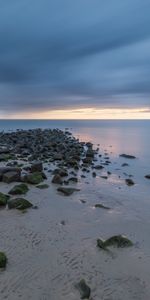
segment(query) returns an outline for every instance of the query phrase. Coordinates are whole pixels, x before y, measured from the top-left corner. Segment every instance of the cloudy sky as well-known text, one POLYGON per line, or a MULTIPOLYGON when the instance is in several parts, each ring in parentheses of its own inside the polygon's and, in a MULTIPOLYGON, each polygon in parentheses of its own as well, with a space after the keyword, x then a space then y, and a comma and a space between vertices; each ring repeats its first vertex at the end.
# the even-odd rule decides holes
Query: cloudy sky
POLYGON ((0 117, 20 116, 24 115, 29 116, 34 113, 38 116, 50 117, 52 112, 58 113, 57 117, 62 110, 76 114, 91 111, 95 112, 105 111, 110 113, 110 110, 120 112, 129 110, 141 113, 147 116, 150 114, 150 0, 32 0, 0 0, 0 117))

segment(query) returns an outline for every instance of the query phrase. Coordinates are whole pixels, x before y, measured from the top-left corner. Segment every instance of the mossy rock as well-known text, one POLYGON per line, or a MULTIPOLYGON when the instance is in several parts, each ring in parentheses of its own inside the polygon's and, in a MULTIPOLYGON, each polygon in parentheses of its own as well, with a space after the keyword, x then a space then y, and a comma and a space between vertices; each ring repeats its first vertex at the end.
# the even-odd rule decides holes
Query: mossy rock
POLYGON ((35 186, 39 189, 45 189, 49 188, 49 185, 47 184, 43 184, 35 186))
POLYGON ((15 185, 9 192, 9 194, 13 195, 17 195, 17 194, 21 195, 22 194, 26 194, 27 193, 29 189, 27 185, 23 183, 21 184, 15 185))
POLYGON ((43 182, 43 176, 41 172, 35 172, 31 174, 28 174, 26 177, 26 181, 31 184, 41 184, 39 183, 43 182))
POLYGON ((11 209, 15 208, 21 210, 23 210, 29 208, 33 206, 32 203, 31 203, 27 200, 23 198, 18 198, 10 200, 8 202, 8 208, 11 209))
POLYGON ((91 290, 89 286, 87 285, 85 280, 83 279, 81 279, 77 285, 76 283, 76 288, 78 289, 80 293, 81 299, 88 299, 90 298, 91 290))
POLYGON ((9 200, 10 196, 2 193, 0 191, 0 206, 5 206, 6 205, 8 200, 9 200))
POLYGON ((73 188, 60 187, 56 190, 58 191, 65 195, 66 196, 70 196, 71 195, 76 191, 81 191, 79 189, 73 188))
POLYGON ((6 254, 4 252, 0 252, 0 268, 5 268, 6 267, 7 259, 6 254))
POLYGON ((106 240, 98 239, 97 242, 97 246, 102 249, 106 250, 108 248, 106 247, 113 246, 119 248, 123 248, 133 246, 133 245, 132 241, 127 238, 127 237, 120 235, 115 235, 117 236, 113 236, 106 240))

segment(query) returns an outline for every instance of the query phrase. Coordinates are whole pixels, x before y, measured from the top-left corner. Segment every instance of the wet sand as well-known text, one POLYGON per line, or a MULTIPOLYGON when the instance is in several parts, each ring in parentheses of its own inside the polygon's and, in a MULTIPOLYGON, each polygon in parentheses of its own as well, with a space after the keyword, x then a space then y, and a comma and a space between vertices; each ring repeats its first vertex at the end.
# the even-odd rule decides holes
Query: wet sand
MULTIPOLYGON (((82 170, 78 171, 79 182, 68 185, 81 190, 66 198, 57 191, 58 186, 51 183, 52 175, 45 171, 49 178, 43 182, 49 184, 49 188, 41 190, 30 184, 26 198, 39 208, 37 209, 29 209, 24 213, 6 208, 0 208, 0 250, 6 252, 8 259, 8 263, 5 270, 0 271, 0 299, 16 300, 20 299, 45 300, 71 300, 80 299, 80 293, 74 286, 83 277, 91 288, 91 299, 100 300, 148 300, 150 293, 150 285, 149 281, 150 273, 150 256, 149 252, 150 246, 149 230, 150 224, 149 212, 150 207, 149 194, 149 185, 142 185, 139 178, 134 175, 135 185, 130 187, 125 184, 126 175, 122 174, 128 170, 119 166, 127 160, 119 158, 114 160, 111 148, 100 149, 102 156, 106 149, 112 161, 111 167, 107 166, 104 170, 96 170, 97 175, 94 179, 91 173, 85 173, 86 178, 81 178, 82 170), (97 248, 96 243, 97 238, 107 238, 116 234, 124 234, 133 241, 134 247, 122 249, 113 248, 108 253, 97 248), (97 202, 112 208, 108 210, 93 207, 97 202), (100 177, 111 169, 112 173, 107 180, 100 177)), ((16 184, 8 184, 0 182, 0 191, 6 193, 16 184)), ((134 172, 134 162, 130 162, 130 172, 134 172)))

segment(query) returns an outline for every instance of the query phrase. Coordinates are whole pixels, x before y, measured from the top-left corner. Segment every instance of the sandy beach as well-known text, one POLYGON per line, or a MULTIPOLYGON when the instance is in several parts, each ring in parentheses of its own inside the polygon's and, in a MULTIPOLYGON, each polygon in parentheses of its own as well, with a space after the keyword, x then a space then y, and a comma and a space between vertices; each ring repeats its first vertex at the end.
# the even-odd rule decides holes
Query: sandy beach
MULTIPOLYGON (((42 161, 43 169, 47 178, 41 183, 49 185, 44 189, 40 189, 34 184, 27 183, 29 190, 23 197, 32 203, 33 207, 25 210, 9 209, 7 205, 0 208, 0 250, 6 253, 8 261, 5 269, 0 271, 0 299, 16 300, 20 299, 45 300, 51 299, 70 300, 80 299, 80 292, 75 286, 81 279, 85 280, 91 290, 90 299, 130 300, 134 299, 145 300, 149 299, 150 290, 149 277, 150 273, 149 269, 150 261, 149 249, 150 245, 149 232, 149 179, 142 179, 148 182, 146 186, 141 184, 136 174, 132 177, 122 174, 127 173, 133 173, 138 160, 120 157, 114 159, 112 146, 104 149, 96 144, 91 148, 94 153, 91 163, 82 163, 86 156, 87 144, 83 144, 83 152, 78 163, 79 169, 69 166, 64 166, 69 175, 63 178, 63 184, 51 183, 54 176, 53 171, 62 165, 62 160, 42 161), (96 242, 98 238, 106 239, 115 235, 126 235, 133 243, 133 247, 123 248, 110 247, 108 252, 98 248, 96 242), (71 195, 67 196, 57 190, 61 187, 77 189, 71 195), (131 186, 126 184, 126 178, 132 178, 135 184, 131 186), (64 183, 70 177, 77 178, 77 182, 64 183), (94 169, 98 165, 102 165, 104 169, 94 169), (95 204, 100 204, 105 207, 95 207, 95 204), (111 162, 105 165, 107 159, 111 162), (131 166, 121 166, 127 163, 131 166), (92 176, 94 171, 96 175, 92 176), (95 151, 99 147, 100 149, 95 151)), ((0 192, 6 194, 19 182, 0 182, 0 192)), ((21 168, 32 166, 33 162, 18 159, 18 164, 24 163, 21 168)), ((0 167, 4 167, 15 159, 6 162, 0 161, 0 167)), ((68 133, 67 140, 73 138, 68 133)), ((11 199, 17 198, 13 195, 11 199)))

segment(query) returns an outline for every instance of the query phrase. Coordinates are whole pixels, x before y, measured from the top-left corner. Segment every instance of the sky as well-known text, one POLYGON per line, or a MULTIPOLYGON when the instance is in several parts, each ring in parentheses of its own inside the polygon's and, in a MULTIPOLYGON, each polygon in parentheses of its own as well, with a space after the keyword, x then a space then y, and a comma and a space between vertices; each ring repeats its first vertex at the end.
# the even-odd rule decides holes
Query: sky
POLYGON ((60 119, 71 118, 75 119, 98 118, 107 119, 120 118, 150 118, 150 0, 42 0, 0 0, 0 118, 41 118, 60 119))

